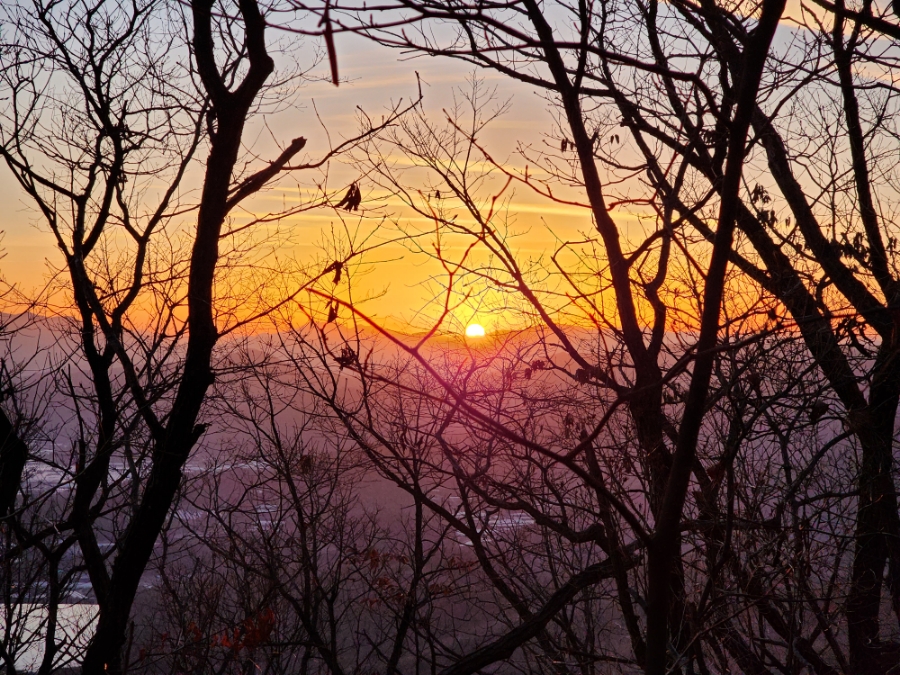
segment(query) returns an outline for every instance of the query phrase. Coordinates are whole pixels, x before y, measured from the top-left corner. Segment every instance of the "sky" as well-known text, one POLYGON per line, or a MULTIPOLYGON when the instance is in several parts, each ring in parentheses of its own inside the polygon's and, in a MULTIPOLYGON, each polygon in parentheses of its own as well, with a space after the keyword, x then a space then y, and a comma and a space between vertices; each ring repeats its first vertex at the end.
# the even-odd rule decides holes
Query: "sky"
MULTIPOLYGON (((506 104, 504 113, 490 124, 478 140, 496 160, 521 169, 526 163, 516 151, 519 145, 559 147, 554 107, 534 89, 491 71, 475 70, 471 65, 448 59, 425 57, 414 58, 351 35, 339 35, 336 44, 341 78, 339 88, 328 82, 310 83, 299 97, 305 107, 294 116, 282 116, 281 121, 292 125, 301 119, 299 134, 308 131, 310 156, 314 156, 325 147, 325 138, 316 130, 315 111, 327 122, 332 139, 351 134, 357 127, 356 105, 375 118, 402 97, 409 101, 417 92, 417 77, 421 79, 424 109, 430 122, 442 125, 447 111, 470 91, 473 77, 478 77, 480 87, 494 91, 496 105, 506 104)), ((396 328, 428 326, 440 307, 446 275, 437 263, 398 244, 380 249, 365 259, 377 261, 375 265, 365 267, 366 274, 358 284, 356 299, 365 295, 380 295, 362 308, 396 328), (428 282, 433 275, 437 283, 428 282)), ((548 255, 564 240, 583 239, 586 233, 594 233, 588 209, 553 203, 521 186, 513 186, 502 195, 509 200, 502 218, 513 236, 509 238, 521 261, 548 255)), ((331 228, 338 225, 336 215, 344 216, 349 227, 355 224, 352 217, 320 209, 297 217, 295 226, 310 234, 298 249, 298 258, 316 256, 316 245, 331 228)), ((452 331, 461 331, 466 324, 475 322, 499 329, 509 314, 483 311, 493 300, 487 297, 487 302, 468 301, 454 314, 452 331)), ((433 229, 434 224, 402 207, 396 198, 388 201, 384 210, 371 214, 387 213, 404 228, 433 229)), ((331 176, 337 186, 355 179, 360 172, 352 162, 335 164, 331 176)), ((363 207, 377 207, 384 192, 364 178, 361 182, 364 198, 363 207)), ((441 241, 451 259, 456 259, 467 242, 457 240, 441 241)), ((626 237, 635 219, 621 212, 617 218, 626 237)), ((389 226, 382 232, 386 238, 397 237, 397 229, 389 226)), ((435 242, 429 234, 421 244, 429 250, 435 242)), ((492 184, 496 190, 506 181, 498 178, 492 184)), ((412 179, 421 181, 424 190, 424 173, 412 179)), ((572 197, 584 200, 582 193, 572 197)), ((277 190, 272 196, 277 203, 277 190)))
MULTIPOLYGON (((470 65, 445 59, 411 58, 351 35, 341 35, 336 42, 341 81, 338 87, 323 79, 304 82, 290 108, 254 121, 245 134, 245 142, 264 159, 278 152, 272 138, 285 142, 300 134, 308 139, 307 158, 316 158, 340 139, 352 135, 358 127, 357 106, 376 119, 401 97, 409 101, 417 92, 417 72, 423 85, 424 107, 430 119, 442 124, 445 110, 469 88, 474 71, 470 65)), ((368 313, 395 326, 423 327, 434 314, 432 301, 441 289, 428 278, 444 275, 439 265, 397 243, 367 254, 355 280, 354 298, 373 297, 363 305, 368 313)), ((397 239, 398 233, 393 220, 404 226, 433 227, 420 217, 412 221, 397 200, 379 201, 386 194, 364 178, 361 182, 365 219, 325 207, 285 219, 278 226, 279 231, 291 234, 276 252, 281 259, 290 258, 298 265, 324 264, 329 256, 328 244, 333 228, 368 231, 376 218, 387 217, 376 240, 397 239), (377 202, 378 212, 367 210, 377 202)), ((51 267, 58 267, 63 260, 48 230, 4 166, 0 172, 0 203, 6 205, 0 217, 0 274, 27 293, 44 285, 51 267)), ((517 143, 557 143, 545 137, 556 135, 551 107, 536 92, 496 74, 482 71, 477 74, 487 88, 496 87, 497 103, 510 102, 505 112, 479 139, 497 160, 523 165, 515 153, 517 143)), ((513 241, 522 258, 534 258, 556 247, 556 237, 575 237, 590 228, 590 213, 577 207, 551 204, 521 188, 512 188, 503 195, 512 199, 506 216, 511 230, 519 235, 513 241)), ((328 185, 335 190, 358 178, 361 170, 352 157, 332 162, 328 168, 328 185)), ((297 200, 297 187, 285 184, 261 195, 249 206, 256 212, 275 210, 287 199, 297 200)), ((456 312, 456 323, 492 323, 490 316, 479 316, 479 308, 473 301, 456 312)), ((297 176, 303 185, 322 180, 322 173, 297 176)), ((328 65, 322 63, 314 74, 325 76, 328 65)), ((451 259, 455 254, 454 242, 446 242, 451 259)), ((423 241, 427 249, 435 242, 423 241)))
MULTIPOLYGON (((417 94, 417 74, 421 78, 425 112, 434 123, 443 124, 445 110, 469 90, 474 71, 471 65, 448 59, 414 58, 354 36, 338 34, 336 44, 341 83, 337 88, 327 78, 327 63, 321 63, 312 73, 318 77, 305 82, 293 95, 292 105, 255 120, 245 132, 245 145, 261 158, 273 158, 279 150, 273 138, 284 144, 297 135, 307 137, 306 158, 314 159, 358 129, 358 108, 376 119, 401 98, 408 101, 417 94)), ((312 272, 332 261, 332 232, 369 232, 375 223, 382 223, 372 242, 399 239, 399 228, 427 231, 434 225, 404 209, 397 199, 384 201, 385 193, 365 176, 361 180, 363 217, 325 207, 289 217, 275 225, 258 226, 254 234, 264 254, 312 272), (277 229, 281 238, 267 240, 269 231, 277 229)), ((396 243, 382 246, 364 257, 362 266, 352 269, 353 295, 341 290, 346 300, 370 299, 358 306, 384 324, 415 330, 428 325, 439 309, 445 271, 433 260, 396 243)), ((0 275, 28 293, 44 284, 51 268, 63 262, 50 234, 5 168, 0 166, 0 232, 0 275)), ((559 144, 553 108, 537 91, 489 70, 476 72, 486 88, 496 88, 496 101, 509 103, 504 113, 478 139, 495 160, 522 168, 524 161, 515 151, 519 143, 538 148, 559 144)), ((514 237, 509 238, 521 261, 550 255, 562 240, 576 240, 593 231, 589 212, 579 207, 553 204, 522 187, 507 189, 502 216, 514 237)), ((297 187, 286 182, 258 196, 236 221, 298 202, 297 187)), ((456 309, 452 330, 461 331, 467 323, 482 323, 490 330, 505 314, 484 311, 492 303, 489 292, 486 305, 472 299, 456 309)), ((334 191, 361 177, 359 154, 333 161, 327 170, 328 187, 334 191)), ((643 230, 638 218, 620 210, 613 215, 626 241, 643 230)), ((324 174, 307 172, 296 177, 306 190, 325 178, 324 174)), ((463 251, 463 241, 442 240, 449 258, 454 259, 463 251)), ((427 233, 419 242, 428 251, 435 243, 435 237, 427 233)), ((301 58, 308 57, 317 40, 299 50, 301 58)), ((270 33, 273 42, 298 38, 270 33)), ((258 257, 252 264, 265 264, 258 257)), ((199 172, 188 179, 196 182, 199 172)))

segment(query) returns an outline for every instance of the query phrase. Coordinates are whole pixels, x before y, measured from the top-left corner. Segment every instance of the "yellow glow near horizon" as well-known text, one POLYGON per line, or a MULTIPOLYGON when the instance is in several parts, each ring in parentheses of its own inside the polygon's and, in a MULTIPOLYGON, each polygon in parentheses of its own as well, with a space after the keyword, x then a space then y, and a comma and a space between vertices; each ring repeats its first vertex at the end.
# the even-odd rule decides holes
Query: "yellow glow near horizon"
POLYGON ((485 337, 485 331, 484 327, 478 324, 471 324, 466 327, 465 332, 466 337, 485 337))
MULTIPOLYGON (((365 298, 365 313, 397 331, 414 334, 429 331, 444 312, 445 262, 455 266, 457 253, 466 250, 470 239, 442 231, 444 260, 414 254, 380 218, 388 213, 413 236, 434 231, 434 220, 408 208, 396 193, 366 179, 366 207, 383 208, 378 218, 367 216, 366 225, 355 225, 351 217, 342 231, 333 209, 303 210, 274 224, 265 221, 266 214, 315 202, 322 188, 317 177, 299 171, 296 178, 259 193, 234 213, 234 226, 240 228, 259 217, 264 220, 245 233, 252 236, 221 261, 221 272, 217 280, 217 319, 220 330, 281 303, 307 280, 306 275, 291 276, 295 270, 319 271, 348 251, 373 245, 373 251, 360 258, 360 268, 348 268, 341 281, 342 294, 352 279, 353 298, 365 298)), ((252 153, 261 157, 278 156, 274 138, 287 138, 299 128, 316 125, 319 119, 328 119, 333 133, 352 135, 356 129, 355 105, 376 110, 391 92, 409 90, 413 95, 416 80, 408 64, 367 43, 342 53, 342 72, 354 81, 353 87, 336 89, 329 81, 312 80, 302 95, 317 100, 317 108, 286 107, 284 115, 256 119, 246 130, 247 140, 260 138, 252 153)), ((0 168, 0 203, 20 205, 0 213, 0 280, 30 296, 37 296, 65 262, 54 238, 6 166, 0 168)), ((580 242, 593 228, 590 210, 571 205, 585 199, 576 188, 558 193, 565 203, 555 203, 525 191, 508 204, 509 214, 498 219, 496 226, 510 233, 510 244, 518 257, 538 259, 567 241, 580 242)), ((495 157, 513 157, 506 169, 524 171, 514 153, 525 130, 538 131, 553 121, 525 84, 503 79, 496 81, 498 101, 516 97, 516 105, 478 136, 495 157)), ((452 104, 459 88, 466 91, 471 69, 442 60, 420 72, 433 85, 428 102, 436 111, 452 104)), ((519 326, 520 314, 504 307, 508 296, 491 292, 484 302, 493 309, 492 326, 519 326)), ((131 323, 146 320, 149 327, 156 315, 155 291, 147 289, 132 308, 131 323)), ((616 217, 626 241, 633 232, 637 247, 645 233, 640 216, 618 208, 616 217)), ((329 188, 358 180, 356 165, 337 163, 328 171, 329 188)), ((187 212, 169 225, 167 237, 189 239, 195 227, 195 215, 187 212)), ((126 236, 113 227, 107 245, 123 260, 133 253, 126 236)), ((468 302, 453 312, 454 332, 465 326, 478 307, 468 302)), ((307 148, 313 158, 330 152, 326 137, 312 137, 307 148)), ((467 255, 473 269, 487 263, 489 254, 479 247, 467 255)), ((203 178, 199 163, 184 180, 193 191, 203 178)), ((73 312, 67 294, 61 293, 54 312, 73 312)), ((418 165, 399 153, 383 160, 411 167, 418 165)), ((502 178, 484 184, 485 195, 497 193, 503 186, 502 178)), ((580 249, 565 254, 566 265, 579 265, 580 249)), ((487 334, 482 325, 482 333, 459 332, 474 342, 487 334)), ((270 331, 268 319, 246 330, 270 331)), ((457 207, 445 195, 439 208, 452 210, 457 207)), ((475 163, 471 168, 481 177, 487 165, 475 163)), ((145 209, 153 209, 152 190, 145 209)), ((460 207, 460 223, 466 218, 465 209, 460 207)))

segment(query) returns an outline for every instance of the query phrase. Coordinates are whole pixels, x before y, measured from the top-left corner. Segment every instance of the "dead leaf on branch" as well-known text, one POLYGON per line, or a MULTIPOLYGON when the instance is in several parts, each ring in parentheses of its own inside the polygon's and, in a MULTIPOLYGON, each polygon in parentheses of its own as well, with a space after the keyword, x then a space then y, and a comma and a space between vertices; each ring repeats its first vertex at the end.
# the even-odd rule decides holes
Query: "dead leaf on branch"
POLYGON ((356 181, 349 186, 349 187, 347 192, 341 201, 336 205, 336 208, 345 208, 348 212, 358 211, 361 201, 361 192, 356 181))

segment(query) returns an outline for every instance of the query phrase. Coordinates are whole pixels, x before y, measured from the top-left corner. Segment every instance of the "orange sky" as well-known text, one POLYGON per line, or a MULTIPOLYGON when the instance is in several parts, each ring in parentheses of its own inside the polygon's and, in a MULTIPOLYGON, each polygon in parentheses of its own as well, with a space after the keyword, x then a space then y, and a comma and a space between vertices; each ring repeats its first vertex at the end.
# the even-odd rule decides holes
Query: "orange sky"
MULTIPOLYGON (((325 121, 333 143, 353 133, 356 128, 356 105, 377 118, 398 98, 408 99, 416 94, 416 71, 424 82, 425 108, 434 122, 443 122, 441 110, 452 105, 454 92, 466 88, 472 67, 451 60, 427 58, 400 60, 401 54, 351 36, 339 36, 337 47, 342 84, 337 89, 329 82, 309 82, 299 92, 297 106, 265 119, 276 138, 284 142, 301 134, 309 140, 305 150, 312 159, 322 154, 329 144, 316 115, 325 121)), ((354 273, 353 300, 377 295, 361 307, 369 314, 397 327, 423 325, 437 311, 432 303, 441 285, 428 283, 429 276, 443 274, 439 266, 395 243, 371 253, 354 273)), ((46 228, 36 220, 35 214, 4 167, 0 167, 0 202, 6 207, 0 217, 0 249, 5 255, 0 261, 1 276, 27 292, 42 285, 50 261, 58 266, 62 258, 46 228)), ((513 153, 518 143, 529 143, 535 147, 558 142, 553 113, 545 100, 529 88, 494 73, 482 71, 478 73, 488 86, 496 86, 498 99, 512 101, 508 111, 477 140, 498 160, 521 166, 524 162, 513 153)), ((506 217, 510 230, 520 235, 512 240, 520 260, 551 254, 562 239, 581 239, 581 233, 592 231, 589 212, 578 207, 553 204, 521 186, 506 193, 511 199, 506 217)), ((329 262, 328 242, 332 228, 369 229, 372 221, 325 208, 287 218, 278 225, 285 238, 275 245, 273 255, 297 265, 325 265, 329 262)), ((461 331, 466 323, 482 323, 490 330, 503 322, 485 310, 500 299, 488 293, 483 302, 470 301, 455 311, 452 329, 461 331)), ((256 213, 274 211, 298 200, 297 188, 284 184, 257 197, 250 206, 256 213)), ((277 149, 258 119, 244 138, 262 158, 275 156, 277 149)), ((334 190, 359 176, 357 167, 337 161, 329 167, 328 185, 334 190)), ((625 240, 639 237, 643 228, 637 217, 619 209, 613 214, 625 240)), ((431 226, 424 218, 411 219, 396 200, 387 204, 387 211, 426 230, 431 226)), ((366 199, 376 199, 384 194, 365 181, 360 185, 366 199)), ((448 240, 450 259, 460 253, 462 241, 448 240)), ((323 177, 309 173, 298 178, 307 185, 323 177)), ((257 226, 256 237, 265 242, 267 226, 257 226)), ((396 237, 396 230, 385 226, 380 237, 396 237)), ((235 306, 236 315, 247 309, 235 306)), ((363 201, 364 212, 370 203, 363 201)))
MULTIPOLYGON (((416 93, 416 70, 424 83, 425 107, 439 123, 444 118, 440 111, 452 104, 454 89, 464 88, 472 69, 464 64, 438 59, 398 60, 399 53, 344 35, 337 43, 342 83, 338 88, 324 81, 306 84, 297 99, 302 106, 265 119, 277 138, 285 141, 300 134, 308 138, 308 156, 317 157, 327 146, 327 139, 315 117, 315 110, 326 121, 332 142, 356 130, 355 105, 376 117, 401 96, 408 99, 416 93)), ((368 256, 364 275, 355 281, 355 297, 381 295, 366 305, 367 312, 399 324, 416 323, 417 312, 426 309, 437 288, 426 284, 428 277, 441 269, 398 245, 391 245, 368 256)), ((63 261, 49 233, 3 166, 0 170, 0 202, 6 206, 0 218, 0 249, 5 255, 0 261, 1 276, 27 292, 42 285, 47 276, 48 260, 58 266, 63 261)), ((520 234, 515 245, 522 257, 536 257, 557 245, 548 227, 559 237, 576 237, 591 226, 588 212, 579 208, 550 204, 523 188, 516 189, 508 216, 511 229, 520 234)), ((513 100, 508 113, 491 125, 489 134, 479 139, 499 161, 511 156, 518 141, 543 144, 543 135, 553 133, 553 119, 544 100, 528 89, 492 73, 481 73, 487 84, 498 87, 498 98, 513 100)), ((320 209, 285 219, 279 226, 290 233, 290 244, 278 247, 278 255, 302 263, 327 257, 321 246, 333 226, 341 227, 334 210, 320 209)), ((297 201, 297 188, 286 185, 262 194, 251 206, 256 212, 276 210, 288 200, 297 201)), ((261 132, 258 122, 244 137, 263 158, 275 152, 274 144, 261 132)), ((333 162, 329 169, 329 184, 334 189, 354 179, 358 173, 355 167, 333 162)), ((476 321, 490 326, 492 318, 480 315, 473 302, 457 314, 462 323, 476 321)), ((364 182, 361 189, 368 198, 383 195, 364 182)), ((355 215, 341 214, 350 229, 360 224, 355 215)), ((300 175, 300 181, 321 180, 321 176, 300 175)), ((399 203, 395 201, 388 205, 399 215, 399 203)), ((386 237, 396 234, 388 227, 382 234, 386 237)), ((430 227, 421 217, 418 223, 430 227)))

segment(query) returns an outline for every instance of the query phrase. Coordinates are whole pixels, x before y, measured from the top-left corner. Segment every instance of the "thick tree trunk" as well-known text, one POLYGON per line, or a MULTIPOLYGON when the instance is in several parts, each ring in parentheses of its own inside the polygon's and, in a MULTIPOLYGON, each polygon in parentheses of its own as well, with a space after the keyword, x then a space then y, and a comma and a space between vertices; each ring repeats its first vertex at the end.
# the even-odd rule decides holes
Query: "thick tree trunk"
POLYGON ((3 410, 0 410, 0 519, 4 518, 13 510, 20 487, 22 474, 27 460, 28 452, 28 447, 18 436, 14 426, 3 410))
POLYGON ((736 94, 735 114, 731 126, 726 164, 720 191, 721 201, 717 230, 703 295, 703 310, 695 363, 660 515, 652 541, 648 547, 647 660, 645 671, 648 675, 664 675, 670 668, 668 649, 671 637, 670 612, 673 593, 671 577, 680 559, 680 532, 681 516, 696 456, 696 445, 704 412, 714 357, 712 350, 716 343, 727 264, 730 254, 736 220, 739 214, 739 192, 744 160, 745 145, 770 44, 785 6, 785 0, 764 0, 760 20, 745 46, 736 94))
POLYGON ((246 37, 249 67, 244 79, 234 91, 228 90, 216 66, 212 33, 212 10, 215 0, 194 0, 191 5, 194 22, 193 50, 198 72, 209 95, 217 126, 211 134, 211 147, 207 162, 188 279, 188 343, 183 374, 165 430, 155 441, 152 470, 139 507, 121 542, 111 576, 106 600, 101 605, 97 628, 82 665, 85 675, 117 675, 122 672, 122 649, 125 643, 128 622, 141 577, 149 562, 157 539, 181 482, 183 466, 202 432, 196 421, 213 377, 211 365, 212 352, 218 338, 213 312, 214 301, 213 284, 219 256, 218 240, 230 206, 229 198, 232 178, 248 113, 263 85, 274 69, 274 63, 266 50, 264 35, 265 24, 255 0, 240 0, 239 7, 246 37))
POLYGON ((881 675, 891 667, 884 651, 891 652, 890 645, 882 645, 880 634, 880 615, 885 567, 900 538, 900 526, 896 489, 893 478, 893 437, 900 385, 900 353, 895 345, 883 345, 876 358, 868 407, 849 416, 850 423, 860 441, 862 455, 859 469, 858 484, 859 489, 851 583, 846 609, 850 667, 854 672, 881 675))

